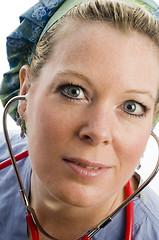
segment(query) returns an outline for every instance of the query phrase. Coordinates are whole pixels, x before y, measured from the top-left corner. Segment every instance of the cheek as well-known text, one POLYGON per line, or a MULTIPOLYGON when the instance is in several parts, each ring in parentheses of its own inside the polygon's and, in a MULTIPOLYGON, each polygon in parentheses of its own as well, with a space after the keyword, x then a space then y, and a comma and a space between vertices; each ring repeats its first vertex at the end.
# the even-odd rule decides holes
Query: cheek
POLYGON ((112 177, 112 189, 113 187, 115 191, 118 191, 119 187, 120 187, 124 186, 134 173, 135 169, 136 169, 140 159, 142 156, 146 146, 150 133, 150 132, 144 129, 145 130, 140 131, 140 133, 136 132, 132 132, 132 134, 131 135, 129 130, 128 133, 122 132, 122 135, 119 133, 120 138, 116 138, 116 142, 114 144, 114 148, 116 156, 116 163, 112 177))
POLYGON ((59 159, 60 154, 65 147, 65 142, 68 135, 67 129, 64 123, 65 117, 57 115, 56 109, 54 108, 51 110, 49 109, 47 104, 43 104, 39 102, 31 105, 30 109, 28 106, 28 121, 27 126, 28 136, 29 154, 31 158, 33 171, 37 173, 36 174, 46 185, 50 185, 50 176, 52 176, 52 181, 56 181, 56 172, 59 168, 57 159, 59 159), (54 173, 54 169, 56 170, 54 173))
MULTIPOLYGON (((37 97, 35 101, 31 100, 28 106, 28 120, 27 124, 29 144, 29 150, 30 154, 34 160, 34 165, 37 158, 40 165, 41 162, 41 167, 44 167, 42 159, 49 159, 52 163, 53 159, 49 158, 49 156, 56 156, 61 154, 65 149, 71 141, 75 135, 75 131, 77 122, 70 112, 71 111, 67 112, 65 108, 64 108, 56 102, 54 103, 52 100, 51 104, 47 98, 45 104, 37 97), (41 161, 38 160, 41 159, 41 161)), ((48 163, 49 165, 49 160, 48 163)))
POLYGON ((123 138, 121 142, 120 140, 120 146, 119 148, 121 149, 120 156, 120 164, 126 168, 132 168, 132 172, 136 166, 138 163, 138 162, 142 156, 146 146, 148 140, 151 132, 143 129, 142 131, 134 133, 131 135, 126 136, 128 137, 123 138))
POLYGON ((36 109, 32 115, 31 113, 28 119, 27 130, 28 128, 28 135, 30 142, 31 148, 35 147, 35 145, 38 149, 40 145, 40 151, 48 151, 50 146, 50 148, 52 148, 61 142, 65 138, 67 134, 66 131, 67 131, 66 124, 64 124, 64 117, 59 118, 59 114, 57 117, 56 111, 49 112, 46 107, 41 106, 43 107, 39 108, 36 108, 36 109), (36 137, 36 143, 34 140, 36 137))

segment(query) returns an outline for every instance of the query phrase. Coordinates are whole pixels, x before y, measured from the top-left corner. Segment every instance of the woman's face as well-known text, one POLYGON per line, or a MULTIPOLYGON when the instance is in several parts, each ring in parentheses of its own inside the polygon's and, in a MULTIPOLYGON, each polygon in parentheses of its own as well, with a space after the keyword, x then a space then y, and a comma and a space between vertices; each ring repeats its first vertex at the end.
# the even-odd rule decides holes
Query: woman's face
POLYGON ((158 81, 159 77, 157 49, 150 40, 143 35, 134 32, 124 35, 109 26, 99 23, 93 24, 78 24, 78 30, 67 31, 63 39, 58 43, 54 54, 41 70, 40 76, 31 85, 28 96, 26 115, 27 128, 29 141, 29 152, 31 157, 33 169, 33 178, 42 185, 49 196, 75 206, 94 206, 106 201, 120 191, 133 173, 143 152, 150 133, 154 116, 154 107, 157 94, 158 81))

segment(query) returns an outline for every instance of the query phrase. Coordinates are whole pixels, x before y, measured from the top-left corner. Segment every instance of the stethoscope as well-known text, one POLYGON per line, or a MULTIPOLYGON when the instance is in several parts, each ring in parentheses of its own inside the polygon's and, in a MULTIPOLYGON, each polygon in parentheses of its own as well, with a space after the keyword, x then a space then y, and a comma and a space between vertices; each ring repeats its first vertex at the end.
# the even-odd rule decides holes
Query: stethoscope
MULTIPOLYGON (((12 164, 14 169, 19 186, 20 190, 19 190, 21 197, 26 209, 26 217, 28 224, 29 227, 31 231, 32 237, 33 240, 39 240, 39 237, 38 230, 49 239, 56 240, 58 239, 54 238, 45 231, 40 224, 33 208, 30 206, 28 198, 21 179, 17 165, 17 161, 19 161, 25 158, 29 155, 27 150, 15 156, 14 156, 7 129, 7 115, 9 108, 11 104, 18 100, 27 100, 27 95, 22 95, 20 96, 14 97, 6 104, 3 115, 3 126, 4 134, 6 142, 10 157, 11 158, 5 161, 0 164, 0 170, 3 169, 12 164)), ((155 176, 159 170, 159 157, 156 165, 153 171, 149 177, 147 179, 140 187, 135 190, 135 192, 132 191, 131 183, 129 180, 125 187, 126 199, 122 204, 107 217, 93 229, 90 230, 86 235, 82 236, 76 240, 90 240, 99 230, 103 228, 110 223, 117 214, 125 207, 126 207, 126 225, 125 240, 130 240, 132 239, 133 229, 133 199, 150 183, 155 176)), ((155 139, 157 143, 159 149, 159 141, 156 135, 152 132, 151 133, 151 134, 155 139)))

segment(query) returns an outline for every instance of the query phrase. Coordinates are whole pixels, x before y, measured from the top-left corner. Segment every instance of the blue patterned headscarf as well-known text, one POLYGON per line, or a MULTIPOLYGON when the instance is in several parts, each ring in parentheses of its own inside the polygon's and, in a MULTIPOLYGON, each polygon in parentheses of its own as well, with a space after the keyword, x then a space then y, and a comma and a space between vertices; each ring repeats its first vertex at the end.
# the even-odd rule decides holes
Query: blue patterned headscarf
MULTIPOLYGON (((10 67, 10 71, 4 74, 3 80, 0 89, 0 98, 2 102, 3 106, 13 97, 18 95, 20 90, 19 71, 21 67, 25 64, 29 64, 30 65, 37 43, 39 40, 49 28, 52 25, 64 14, 70 9, 81 2, 88 1, 86 0, 39 0, 39 2, 32 7, 26 12, 20 16, 20 24, 18 28, 10 34, 7 38, 7 54, 10 67)), ((123 0, 121 1, 133 2, 137 2, 140 4, 145 6, 150 13, 154 16, 159 19, 159 6, 152 0, 123 0)), ((9 112, 12 118, 16 121, 17 103, 12 105, 9 112)))

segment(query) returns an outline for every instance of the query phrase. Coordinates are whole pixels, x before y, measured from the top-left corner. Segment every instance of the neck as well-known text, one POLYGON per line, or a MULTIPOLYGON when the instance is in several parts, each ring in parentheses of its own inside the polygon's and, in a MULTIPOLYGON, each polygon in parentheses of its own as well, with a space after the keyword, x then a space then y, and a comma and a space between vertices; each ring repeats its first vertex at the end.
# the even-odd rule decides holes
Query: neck
MULTIPOLYGON (((31 205, 34 209, 36 213, 38 219, 42 227, 52 236, 57 239, 62 240, 73 240, 77 239, 84 234, 90 229, 94 228, 114 210, 122 203, 125 197, 124 190, 123 190, 115 195, 110 199, 99 204, 91 207, 83 207, 73 206, 53 197, 52 195, 48 193, 44 187, 39 181, 35 180, 32 174, 31 183, 31 205)), ((48 239, 39 232, 40 240, 48 240, 48 239)), ((29 239, 32 239, 30 233, 29 234, 29 239)))

